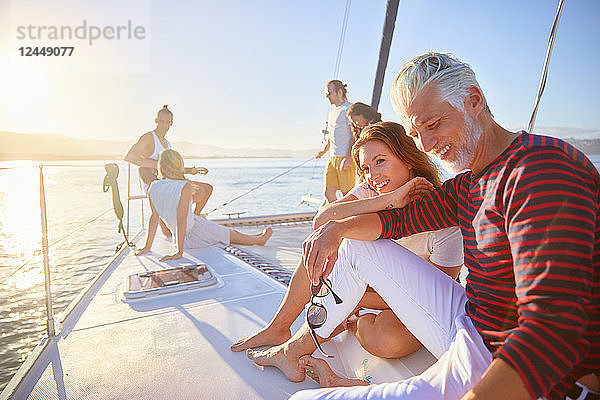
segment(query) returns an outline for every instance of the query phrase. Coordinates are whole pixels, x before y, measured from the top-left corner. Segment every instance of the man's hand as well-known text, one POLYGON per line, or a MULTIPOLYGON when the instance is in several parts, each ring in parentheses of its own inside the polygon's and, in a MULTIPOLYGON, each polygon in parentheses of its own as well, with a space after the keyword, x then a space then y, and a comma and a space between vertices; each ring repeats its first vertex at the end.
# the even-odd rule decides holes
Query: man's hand
POLYGON ((342 171, 343 170, 349 170, 351 167, 353 162, 351 158, 348 156, 347 156, 343 158, 340 165, 342 171))
POLYGON ((175 260, 180 258, 182 257, 182 253, 178 253, 180 252, 170 255, 163 256, 163 257, 158 260, 160 261, 175 260))
POLYGON ((394 191, 390 192, 390 204, 385 208, 401 208, 405 206, 409 203, 422 197, 436 188, 428 180, 422 177, 417 177, 412 179, 394 191))
POLYGON ((204 175, 208 173, 208 171, 206 168, 202 167, 195 167, 195 166, 190 168, 188 173, 193 175, 198 174, 200 174, 204 175))
POLYGON ((338 249, 341 243, 342 237, 339 231, 339 222, 333 220, 326 223, 311 233, 307 239, 303 243, 303 263, 307 270, 309 279, 315 284, 318 284, 321 276, 325 278, 330 274, 337 259, 338 249))
POLYGON ((320 150, 315 156, 316 159, 318 159, 322 157, 326 152, 325 150, 320 150))

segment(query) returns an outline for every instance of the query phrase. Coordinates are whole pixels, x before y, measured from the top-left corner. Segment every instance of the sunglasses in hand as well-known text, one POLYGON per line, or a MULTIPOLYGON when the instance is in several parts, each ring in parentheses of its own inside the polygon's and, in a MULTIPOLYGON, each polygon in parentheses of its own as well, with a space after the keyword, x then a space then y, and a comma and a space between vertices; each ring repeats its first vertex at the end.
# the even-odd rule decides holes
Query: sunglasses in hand
POLYGON ((312 336, 320 352, 326 357, 333 358, 333 356, 324 352, 318 340, 315 330, 323 326, 327 318, 327 310, 323 305, 315 302, 315 298, 320 298, 325 297, 331 293, 334 298, 336 304, 341 304, 342 302, 341 298, 335 294, 331 286, 331 282, 328 280, 321 277, 320 281, 317 285, 311 284, 311 303, 307 310, 306 319, 312 336))

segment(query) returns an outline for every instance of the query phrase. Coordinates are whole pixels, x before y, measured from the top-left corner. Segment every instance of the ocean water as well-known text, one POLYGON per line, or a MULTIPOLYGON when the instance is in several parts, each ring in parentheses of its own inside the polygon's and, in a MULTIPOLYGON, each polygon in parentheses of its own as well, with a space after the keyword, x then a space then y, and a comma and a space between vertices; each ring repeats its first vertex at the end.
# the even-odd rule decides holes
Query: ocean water
MULTIPOLYGON (((39 168, 33 163, 7 162, 0 164, 0 392, 21 364, 45 335, 44 281, 41 255, 37 254, 41 241, 39 194, 39 168), (20 267, 19 271, 9 278, 9 274, 20 267)), ((45 163, 44 178, 46 197, 54 315, 58 315, 96 275, 114 255, 116 245, 124 239, 117 231, 117 221, 112 210, 111 194, 102 192, 103 162, 62 162, 58 163, 45 163)), ((218 159, 186 160, 186 165, 206 166, 210 174, 191 178, 209 182, 214 186, 214 192, 204 210, 209 211, 219 207, 209 218, 220 218, 227 212, 244 212, 244 216, 312 211, 313 206, 299 204, 301 196, 308 193, 321 198, 324 160, 309 161, 301 167, 293 168, 306 161, 295 159, 218 159), (285 171, 290 172, 225 206, 221 205, 285 171)), ((131 208, 130 231, 133 236, 142 226, 140 201, 134 201, 131 208)), ((127 195, 127 164, 119 162, 120 170, 119 182, 123 203, 127 195)), ((140 193, 136 172, 132 170, 132 194, 140 193)), ((589 157, 600 170, 600 155, 589 157)), ((143 210, 145 218, 150 215, 147 204, 143 210)))
MULTIPOLYGON (((0 163, 0 168, 19 166, 14 169, 0 169, 0 391, 4 388, 12 376, 37 344, 46 336, 45 298, 42 256, 35 253, 41 246, 39 186, 39 169, 37 164, 13 162, 0 163), (23 268, 8 279, 9 274, 25 264, 23 268)), ((104 173, 103 162, 58 162, 44 168, 44 183, 46 195, 50 262, 54 315, 58 315, 96 275, 114 255, 116 245, 123 241, 123 235, 117 232, 118 223, 112 208, 112 195, 101 190, 104 173)), ((243 216, 314 211, 312 206, 299 204, 301 196, 310 192, 316 197, 321 197, 324 160, 310 161, 298 168, 293 168, 307 160, 289 159, 216 159, 186 160, 186 165, 204 166, 210 170, 206 176, 196 175, 191 178, 211 183, 215 189, 204 210, 208 212, 218 207, 209 218, 223 218, 225 212, 244 212, 243 216), (274 177, 286 171, 290 172, 223 207, 223 204, 274 177)), ((141 201, 132 201, 130 224, 131 236, 141 229, 141 201)), ((119 183, 122 201, 126 209, 127 185, 127 164, 119 162, 120 170, 119 183)), ((141 193, 136 171, 132 169, 132 194, 141 193)), ((145 219, 150 215, 147 203, 144 207, 145 219)))

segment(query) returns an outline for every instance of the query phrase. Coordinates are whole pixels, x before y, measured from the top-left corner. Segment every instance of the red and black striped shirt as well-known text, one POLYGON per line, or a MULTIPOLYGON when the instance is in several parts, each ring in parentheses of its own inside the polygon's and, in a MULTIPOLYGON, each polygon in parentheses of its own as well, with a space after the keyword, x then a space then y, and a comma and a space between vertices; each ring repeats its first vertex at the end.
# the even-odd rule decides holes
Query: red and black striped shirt
POLYGON ((491 352, 508 363, 518 372, 533 398, 562 399, 577 378, 588 372, 600 370, 600 178, 596 169, 584 154, 559 139, 522 132, 505 151, 478 175, 468 172, 456 176, 428 195, 402 209, 383 211, 379 214, 383 227, 381 238, 398 238, 420 232, 459 225, 464 238, 465 264, 469 271, 466 287, 468 299, 466 310, 491 352))

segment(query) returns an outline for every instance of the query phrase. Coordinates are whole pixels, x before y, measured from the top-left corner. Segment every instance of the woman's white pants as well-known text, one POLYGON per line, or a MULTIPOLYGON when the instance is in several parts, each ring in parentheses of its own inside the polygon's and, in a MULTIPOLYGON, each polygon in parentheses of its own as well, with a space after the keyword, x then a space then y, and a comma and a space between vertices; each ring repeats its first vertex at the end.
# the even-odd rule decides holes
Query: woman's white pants
POLYGON ((330 279, 334 290, 344 302, 338 306, 330 295, 318 300, 327 308, 327 319, 324 325, 316 331, 319 336, 328 337, 333 331, 354 309, 364 294, 367 284, 378 292, 413 335, 439 360, 422 374, 403 381, 375 385, 344 388, 330 388, 300 391, 291 398, 295 400, 306 399, 460 399, 480 378, 492 361, 492 356, 465 311, 466 295, 463 287, 429 263, 394 242, 387 240, 368 242, 344 240, 338 253, 338 258, 330 279))

